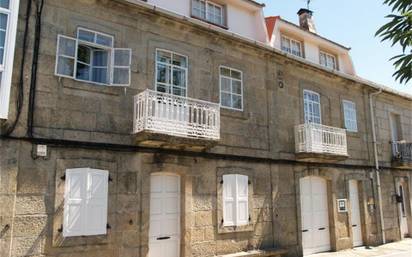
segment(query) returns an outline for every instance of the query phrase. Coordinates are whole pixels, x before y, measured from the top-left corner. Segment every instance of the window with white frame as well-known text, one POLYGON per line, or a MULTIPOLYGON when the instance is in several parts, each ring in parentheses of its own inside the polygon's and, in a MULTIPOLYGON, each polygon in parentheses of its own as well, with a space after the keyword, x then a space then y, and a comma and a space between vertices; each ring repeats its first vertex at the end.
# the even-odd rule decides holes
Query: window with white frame
POLYGON ((228 175, 223 175, 223 226, 243 226, 249 224, 249 218, 248 187, 249 183, 248 176, 235 174, 228 175))
POLYGON ((156 49, 156 89, 158 92, 162 92, 171 94, 179 96, 186 96, 187 94, 188 63, 188 57, 171 51, 160 49, 156 49))
POLYGON ((308 90, 304 90, 304 113, 305 123, 310 123, 321 124, 321 109, 320 96, 318 93, 308 90))
POLYGON ((282 35, 281 40, 281 50, 299 57, 303 57, 302 49, 302 45, 301 42, 288 37, 282 35))
POLYGON ((18 16, 19 4, 20 0, 0 0, 0 119, 7 119, 8 115, 11 84, 13 68, 15 46, 17 29, 18 16))
POLYGON ((88 168, 78 168, 74 169, 67 169, 65 175, 64 207, 63 222, 63 237, 100 235, 107 233, 107 216, 108 194, 108 171, 88 168))
POLYGON ((131 67, 131 49, 125 48, 113 48, 114 40, 113 36, 99 32, 94 31, 83 28, 78 28, 77 33, 77 37, 73 38, 62 35, 58 35, 58 41, 55 72, 56 76, 71 78, 76 80, 100 85, 115 86, 130 86, 131 67))
POLYGON ((207 21, 218 25, 223 26, 225 25, 224 12, 224 7, 211 1, 205 0, 192 0, 192 15, 196 17, 207 21))
POLYGON ((320 51, 320 65, 324 66, 331 69, 337 69, 337 65, 336 58, 334 55, 324 52, 320 51))
POLYGON ((243 110, 243 91, 242 72, 234 69, 222 66, 220 69, 220 103, 222 107, 239 110, 243 110))
POLYGON ((343 105, 344 117, 345 127, 348 131, 353 132, 358 132, 357 121, 356 106, 354 102, 343 100, 343 105))

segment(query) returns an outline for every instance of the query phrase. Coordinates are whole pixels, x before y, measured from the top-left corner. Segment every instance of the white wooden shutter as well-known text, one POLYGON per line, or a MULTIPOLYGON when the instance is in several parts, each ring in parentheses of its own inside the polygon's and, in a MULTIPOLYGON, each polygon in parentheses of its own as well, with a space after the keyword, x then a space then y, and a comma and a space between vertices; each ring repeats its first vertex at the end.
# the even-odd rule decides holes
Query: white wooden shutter
POLYGON ((248 200, 248 177, 243 175, 236 175, 237 181, 237 204, 236 202, 237 210, 237 220, 236 225, 238 226, 247 225, 249 221, 248 200))
POLYGON ((112 52, 112 61, 111 82, 111 86, 128 86, 130 85, 131 75, 131 70, 130 66, 131 66, 132 51, 131 49, 123 48, 114 48, 112 52))
POLYGON ((64 198, 64 202, 63 237, 78 236, 82 235, 85 222, 85 218, 84 207, 86 203, 86 195, 87 173, 87 169, 70 169, 66 170, 65 191, 64 198))
POLYGON ((234 226, 236 223, 236 175, 223 175, 223 226, 234 226))
POLYGON ((97 235, 106 234, 107 230, 107 214, 108 192, 108 171, 104 170, 89 169, 87 176, 88 177, 87 190, 87 201, 85 211, 86 214, 85 219, 86 220, 85 227, 84 235, 97 235))
POLYGON ((62 77, 75 78, 76 69, 77 49, 78 44, 77 39, 61 35, 58 35, 57 46, 56 58, 55 71, 55 75, 62 77))

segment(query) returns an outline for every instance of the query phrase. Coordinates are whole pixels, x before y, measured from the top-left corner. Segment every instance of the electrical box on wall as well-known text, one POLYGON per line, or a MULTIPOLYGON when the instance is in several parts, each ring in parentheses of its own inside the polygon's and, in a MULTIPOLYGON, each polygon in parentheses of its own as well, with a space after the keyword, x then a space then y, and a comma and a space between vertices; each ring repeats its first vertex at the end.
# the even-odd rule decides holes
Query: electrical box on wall
POLYGON ((47 155, 47 145, 37 145, 36 150, 36 155, 39 157, 46 157, 47 155))
POLYGON ((37 145, 33 145, 32 156, 33 159, 41 158, 43 159, 47 159, 48 155, 48 146, 46 145, 39 144, 37 145))

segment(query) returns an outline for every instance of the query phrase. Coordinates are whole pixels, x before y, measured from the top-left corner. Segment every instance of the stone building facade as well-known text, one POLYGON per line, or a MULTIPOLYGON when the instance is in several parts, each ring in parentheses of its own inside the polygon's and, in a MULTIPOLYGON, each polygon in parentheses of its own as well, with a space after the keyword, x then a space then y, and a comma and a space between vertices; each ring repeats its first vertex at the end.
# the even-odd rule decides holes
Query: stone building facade
MULTIPOLYGON (((41 16, 41 31, 37 71, 33 72, 33 60, 35 56, 35 1, 30 14, 26 49, 22 48, 28 1, 21 1, 12 87, 11 99, 17 99, 23 53, 26 59, 23 66, 24 100, 20 117, 14 132, 0 139, 0 256, 45 256, 50 257, 79 256, 149 256, 149 248, 153 246, 150 224, 154 216, 155 193, 166 193, 177 202, 173 224, 177 224, 175 239, 171 252, 151 256, 165 256, 177 249, 177 256, 216 256, 257 249, 286 249, 285 256, 301 256, 315 250, 335 251, 350 248, 356 243, 364 245, 377 245, 383 242, 382 229, 386 242, 399 240, 412 231, 411 200, 412 167, 406 161, 394 162, 392 140, 412 142, 412 98, 383 89, 381 93, 372 97, 380 89, 369 83, 292 58, 268 46, 217 31, 170 14, 148 8, 139 1, 70 0, 46 1, 41 16), (219 139, 197 138, 183 138, 165 133, 143 135, 135 132, 136 120, 134 96, 148 89, 156 90, 156 53, 160 48, 187 57, 187 97, 213 103, 220 103, 221 67, 228 67, 242 73, 242 110, 219 107, 219 139), (55 75, 58 34, 75 39, 78 27, 113 35, 115 48, 131 48, 130 87, 97 85, 55 75), (107 225, 104 234, 85 236, 64 236, 65 196, 69 179, 68 169, 89 168, 108 171, 107 194, 107 225), (357 132, 344 132, 348 155, 311 152, 296 155, 295 126, 305 123, 305 90, 318 93, 323 125, 339 129, 346 125, 342 100, 348 100, 356 104, 357 132), (225 225, 225 175, 247 176, 247 225, 225 225), (305 217, 317 214, 324 215, 327 222, 310 226, 313 238, 321 234, 329 244, 307 247, 318 242, 308 242, 305 217), (377 184, 372 125, 372 118, 375 122, 381 191, 377 184), (307 213, 306 202, 327 204, 317 210, 307 213), (29 105, 31 83, 34 75, 36 80, 33 106, 29 105), (354 222, 353 206, 357 206, 359 223, 354 222), (402 205, 398 200, 400 184, 403 189, 402 205), (354 184, 357 194, 354 199, 350 189, 354 184), (360 234, 354 235, 354 225, 360 227, 360 234), (47 147, 44 157, 38 145, 47 147), (154 189, 159 180, 159 192, 154 189), (394 125, 398 134, 392 134, 394 125), (349 201, 358 198, 358 203, 349 201)), ((6 129, 17 115, 15 102, 11 101, 9 119, 1 121, 2 131, 6 129)), ((158 238, 172 239, 166 234, 158 238)))

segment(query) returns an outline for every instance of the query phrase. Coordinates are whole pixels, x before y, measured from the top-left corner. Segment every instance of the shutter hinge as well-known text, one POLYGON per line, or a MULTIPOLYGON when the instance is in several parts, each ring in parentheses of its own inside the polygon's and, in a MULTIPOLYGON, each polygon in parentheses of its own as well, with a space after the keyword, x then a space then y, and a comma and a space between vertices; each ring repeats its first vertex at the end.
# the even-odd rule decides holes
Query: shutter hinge
POLYGON ((220 184, 223 184, 224 183, 222 179, 220 182, 220 184))
POLYGON ((251 221, 251 216, 249 214, 249 221, 251 221))
POLYGON ((111 229, 111 227, 109 223, 106 224, 106 229, 111 229))
POLYGON ((63 225, 61 224, 60 228, 57 229, 58 232, 61 233, 63 232, 63 225))
POLYGON ((59 178, 64 181, 65 181, 66 177, 66 174, 64 172, 64 175, 63 175, 59 178))
POLYGON ((251 185, 251 181, 249 179, 248 181, 248 185, 251 185))
POLYGON ((222 217, 221 221, 222 225, 224 223, 224 219, 222 217))
POLYGON ((114 181, 113 180, 110 175, 108 178, 109 183, 110 182, 114 181))

